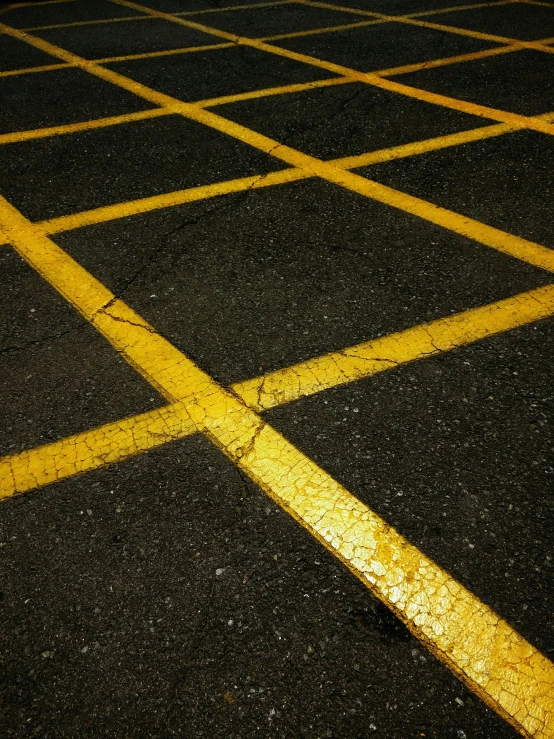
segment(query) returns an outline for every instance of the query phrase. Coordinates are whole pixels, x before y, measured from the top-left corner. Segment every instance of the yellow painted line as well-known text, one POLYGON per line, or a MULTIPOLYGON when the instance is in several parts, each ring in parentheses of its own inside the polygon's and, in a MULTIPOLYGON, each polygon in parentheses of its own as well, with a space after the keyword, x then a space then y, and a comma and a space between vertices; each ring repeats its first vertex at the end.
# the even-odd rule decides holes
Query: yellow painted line
MULTIPOLYGON (((261 89, 249 92, 223 96, 199 101, 195 101, 195 105, 202 107, 212 107, 229 103, 269 96, 300 92, 316 88, 347 84, 351 84, 358 81, 348 77, 335 77, 322 80, 261 89)), ((371 73, 380 76, 394 76, 430 68, 439 67, 462 62, 475 60, 510 52, 517 51, 519 47, 506 46, 497 48, 429 61, 382 69, 372 70, 371 73)))
MULTIPOLYGON (((231 136, 299 169, 349 190, 412 214, 509 255, 550 271, 554 270, 554 251, 542 246, 466 217, 340 168, 330 162, 325 162, 291 148, 205 109, 175 99, 62 49, 29 34, 24 34, 0 23, 0 29, 41 49, 137 95, 161 107, 169 107, 175 112, 231 136)), ((495 111, 500 121, 522 127, 522 119, 529 123, 528 127, 554 132, 554 126, 539 118, 531 118, 495 111)), ((374 79, 373 84, 394 90, 407 90, 422 99, 436 97, 431 93, 426 93, 374 75, 359 75, 364 79, 374 79)), ((466 113, 482 107, 467 103, 466 113)), ((126 5, 136 5, 125 0, 126 5)))
POLYGON ((291 32, 262 37, 257 40, 264 41, 268 41, 279 40, 309 36, 318 35, 335 32, 374 25, 378 25, 387 22, 382 20, 378 19, 377 20, 361 21, 353 23, 320 28, 310 29, 295 32, 291 32))
POLYGON ((392 76, 451 65, 470 61, 474 61, 508 53, 512 53, 520 50, 519 45, 507 45, 469 53, 422 62, 403 65, 396 67, 383 70, 379 70, 373 73, 381 76, 392 76))
POLYGON ((177 404, 150 411, 143 414, 102 426, 93 430, 74 435, 53 443, 12 456, 0 459, 0 500, 25 491, 59 481, 68 477, 118 462, 140 453, 196 432, 190 420, 177 404))
POLYGON ((222 48, 228 48, 235 45, 232 43, 218 43, 214 44, 156 51, 128 55, 124 55, 102 58, 93 60, 97 64, 103 64, 121 62, 160 57, 207 51, 222 48))
POLYGON ((271 96, 301 92, 313 89, 322 88, 339 85, 352 84, 353 80, 343 77, 335 77, 327 79, 315 81, 261 89, 249 92, 223 96, 196 101, 194 104, 200 107, 213 107, 229 103, 271 96))
MULTIPOLYGON (((231 391, 256 412, 264 411, 334 387, 363 379, 410 362, 429 358, 554 315, 554 285, 548 285, 498 302, 443 318, 302 362, 231 386, 231 391)), ((0 499, 41 487, 75 475, 121 461, 145 451, 192 434, 196 431, 181 404, 174 404, 86 431, 49 444, 0 459, 0 499)))
POLYGON ((88 121, 51 127, 4 134, 0 134, 0 145, 7 144, 53 136, 75 133, 148 119, 172 114, 170 108, 157 108, 149 110, 109 117, 88 121))
POLYGON ((522 0, 497 0, 493 2, 472 3, 436 9, 428 11, 421 11, 416 13, 404 14, 403 17, 410 18, 416 18, 424 16, 440 14, 458 11, 500 6, 514 4, 522 0))
POLYGON ((132 16, 118 17, 103 19, 89 20, 38 26, 21 28, 22 31, 37 31, 84 26, 108 24, 120 22, 142 20, 148 17, 144 15, 138 15, 136 16, 132 16))
MULTIPOLYGON (((325 61, 253 39, 238 37, 202 24, 174 17, 128 0, 111 0, 113 3, 145 12, 158 17, 162 17, 198 30, 248 46, 316 66, 346 77, 434 104, 502 122, 516 125, 549 134, 554 136, 554 126, 537 118, 525 116, 480 105, 419 89, 388 80, 371 73, 363 73, 335 63, 325 61)), ((301 4, 333 8, 339 7, 327 3, 295 0, 301 4)), ((359 11, 366 15, 377 15, 364 11, 359 11)), ((510 43, 519 44, 517 41, 509 40, 510 43)), ((41 39, 35 39, 34 44, 41 39)))
MULTIPOLYGON (((21 68, 13 70, 0 71, 0 78, 4 77, 17 76, 32 73, 39 73, 63 69, 70 68, 74 65, 64 64, 58 64, 44 65, 35 67, 21 68)), ((69 0, 74 1, 76 0, 69 0)))
POLYGON ((189 11, 179 11, 171 14, 177 16, 192 16, 216 13, 222 13, 231 12, 237 10, 246 10, 270 7, 273 7, 292 4, 296 0, 276 0, 272 2, 262 2, 254 4, 241 4, 233 6, 206 9, 189 11))
POLYGON ((337 557, 400 618, 426 646, 488 704, 516 728, 539 739, 554 736, 554 665, 482 602, 397 533, 391 527, 285 439, 234 394, 224 390, 49 239, 36 224, 31 224, 3 198, 0 202, 0 226, 17 252, 90 322, 135 369, 171 401, 181 403, 190 424, 204 434, 273 499, 337 557))
POLYGON ((232 390, 250 407, 257 411, 264 411, 337 386, 350 383, 411 362, 447 352, 536 321, 554 316, 554 285, 550 284, 500 301, 443 318, 318 357, 233 385, 232 390))
POLYGON ((196 201, 227 194, 292 182, 298 180, 305 179, 306 175, 303 171, 296 169, 287 169, 263 175, 259 175, 231 180, 204 186, 196 187, 102 207, 44 221, 39 225, 46 234, 54 234, 126 217, 196 201))

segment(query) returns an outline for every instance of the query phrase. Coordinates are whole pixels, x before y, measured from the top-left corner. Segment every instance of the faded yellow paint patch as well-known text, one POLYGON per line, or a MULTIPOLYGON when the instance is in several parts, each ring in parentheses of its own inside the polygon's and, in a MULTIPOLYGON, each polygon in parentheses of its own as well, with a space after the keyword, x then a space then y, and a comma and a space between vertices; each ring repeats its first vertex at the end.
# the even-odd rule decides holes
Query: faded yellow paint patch
POLYGON ((138 372, 171 401, 181 403, 188 421, 217 445, 242 470, 334 554, 403 621, 427 647, 502 716, 523 733, 539 739, 554 737, 554 665, 484 604, 407 541, 272 428, 234 394, 224 390, 49 239, 38 225, 29 222, 5 200, 0 198, 0 227, 17 252, 80 312, 138 372))
MULTIPOLYGON (((253 379, 234 384, 230 390, 255 411, 267 410, 339 385, 366 378, 409 362, 424 359, 554 315, 554 286, 549 285, 490 304, 302 362, 253 379)), ((0 459, 0 499, 58 481, 64 478, 120 461, 139 453, 193 433, 196 429, 190 422, 182 406, 174 404, 125 419, 42 446, 0 459)))

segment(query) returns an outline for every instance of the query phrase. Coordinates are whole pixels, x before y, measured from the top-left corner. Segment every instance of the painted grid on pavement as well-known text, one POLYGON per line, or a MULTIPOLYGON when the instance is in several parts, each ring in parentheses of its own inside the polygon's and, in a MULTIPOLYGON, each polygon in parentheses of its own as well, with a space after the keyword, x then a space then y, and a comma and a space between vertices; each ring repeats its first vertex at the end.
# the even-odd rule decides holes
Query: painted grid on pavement
MULTIPOLYGON (((392 16, 331 3, 297 0, 170 14, 125 0, 112 0, 135 15, 17 29, 9 25, 9 7, 3 16, 0 31, 56 58, 56 64, 0 72, 0 77, 46 73, 68 67, 79 68, 153 104, 147 111, 0 135, 0 145, 124 124, 133 121, 178 114, 233 137, 289 165, 287 169, 105 206, 32 224, 4 199, 0 199, 0 229, 8 242, 86 318, 168 401, 169 405, 0 460, 0 497, 7 498, 85 471, 100 467, 196 432, 203 433, 336 556, 403 620, 411 631, 473 691, 525 736, 554 737, 554 666, 484 604, 390 528, 387 524, 272 429, 258 414, 278 405, 442 352, 554 315, 554 284, 319 357, 223 389, 49 239, 56 233, 208 198, 315 177, 416 216, 547 271, 554 272, 554 253, 548 248, 356 174, 352 169, 525 130, 554 135, 554 113, 528 116, 430 92, 391 80, 390 76, 529 50, 554 54, 553 38, 528 41, 440 24, 440 16, 454 8, 392 16), (483 118, 486 125, 471 130, 328 161, 312 157, 216 114, 212 109, 227 103, 357 82, 483 118), (104 67, 107 63, 209 51, 239 44, 332 73, 330 78, 185 103, 104 67), (495 43, 490 49, 408 65, 361 71, 275 46, 272 41, 392 22, 495 43), (215 37, 213 44, 94 59, 84 58, 33 35, 41 30, 126 22, 160 18, 215 37), (352 14, 352 23, 248 39, 217 28, 218 14, 246 8, 284 5, 317 7, 352 14)), ((457 6, 456 10, 515 5, 512 0, 457 6)), ((527 0, 519 5, 534 5, 554 10, 554 5, 527 0)))

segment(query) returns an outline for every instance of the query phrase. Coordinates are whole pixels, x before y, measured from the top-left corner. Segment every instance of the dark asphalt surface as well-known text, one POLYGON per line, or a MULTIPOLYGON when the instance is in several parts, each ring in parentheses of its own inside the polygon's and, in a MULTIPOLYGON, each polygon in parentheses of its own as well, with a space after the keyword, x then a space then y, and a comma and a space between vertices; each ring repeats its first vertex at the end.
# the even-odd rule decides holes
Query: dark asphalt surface
MULTIPOLYGON (((0 736, 27 739, 210 737, 220 739, 372 739, 507 739, 518 734, 464 687, 337 561, 202 437, 192 436, 135 458, 22 495, 0 504, 0 736)), ((58 234, 53 240, 223 385, 550 283, 551 275, 452 232, 322 181, 314 179, 192 203, 58 234)), ((263 416, 283 434, 491 607, 550 658, 554 658, 552 364, 554 319, 547 320, 277 408, 263 416)), ((9 247, 1 247, 0 455, 14 453, 162 405, 163 399, 9 247)), ((0 146, 0 192, 33 222, 141 197, 282 169, 283 163, 223 134, 173 115, 91 131, 0 146)), ((522 130, 513 134, 356 170, 362 175, 552 248, 552 137, 522 130)), ((314 156, 333 159, 494 123, 356 83, 222 105, 213 111, 314 156)), ((185 101, 333 77, 324 70, 239 47, 111 64, 110 68, 185 101)), ((19 131, 145 110, 151 105, 80 70, 72 69, 0 78, 0 132, 19 131)), ((396 77, 404 83, 529 116, 554 110, 551 55, 530 50, 396 77)), ((390 24, 277 41, 279 45, 365 71, 488 49, 495 44, 433 30, 390 24)), ((156 19, 34 32, 43 38, 91 58, 215 42, 213 37, 156 19)), ((286 6, 197 16, 198 21, 244 35, 264 35, 364 20, 341 11, 286 6)), ((554 7, 507 6, 433 16, 431 20, 523 39, 554 35, 554 7)), ((19 7, 0 14, 0 21, 19 27, 132 15, 136 11, 99 0, 19 7)), ((56 59, 3 35, 0 44, 0 70, 55 63, 56 59)), ((452 0, 352 0, 348 6, 399 14, 451 6, 452 0)), ((149 5, 168 12, 233 5, 232 0, 150 0, 149 5)))

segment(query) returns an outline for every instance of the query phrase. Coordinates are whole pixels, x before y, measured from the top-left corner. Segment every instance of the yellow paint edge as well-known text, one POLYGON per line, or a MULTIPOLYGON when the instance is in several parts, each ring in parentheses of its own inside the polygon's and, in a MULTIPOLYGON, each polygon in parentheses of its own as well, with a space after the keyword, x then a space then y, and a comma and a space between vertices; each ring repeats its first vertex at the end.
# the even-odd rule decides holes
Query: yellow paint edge
POLYGON ((551 737, 554 730, 554 665, 471 593, 408 542, 239 400, 237 396, 224 390, 49 239, 37 226, 30 223, 3 198, 0 202, 0 226, 17 252, 77 309, 139 373, 173 402, 180 402, 189 421, 223 451, 243 471, 337 557, 402 620, 424 644, 490 706, 522 732, 540 739, 551 737))

